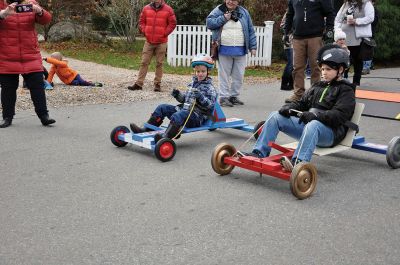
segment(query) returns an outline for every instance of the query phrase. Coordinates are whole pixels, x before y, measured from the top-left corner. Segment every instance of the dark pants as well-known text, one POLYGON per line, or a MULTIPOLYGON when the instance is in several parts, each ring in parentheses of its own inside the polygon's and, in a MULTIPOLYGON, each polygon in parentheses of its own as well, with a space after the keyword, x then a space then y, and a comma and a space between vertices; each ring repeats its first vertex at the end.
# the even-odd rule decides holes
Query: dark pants
POLYGON ((78 86, 93 86, 95 85, 91 82, 85 80, 78 74, 75 78, 69 85, 78 86))
MULTIPOLYGON (((173 123, 179 126, 183 126, 188 116, 189 116, 190 110, 186 110, 180 109, 177 107, 173 105, 165 104, 160 104, 155 110, 152 115, 156 117, 164 119, 166 116, 173 123)), ((185 127, 192 128, 201 126, 202 122, 204 121, 202 116, 199 116, 196 112, 192 112, 191 116, 187 122, 185 127)))
MULTIPOLYGON (((6 118, 12 119, 15 114, 15 107, 17 96, 17 91, 19 83, 19 74, 0 74, 1 97, 1 101, 3 110, 3 119, 6 118)), ((22 75, 26 83, 27 87, 30 91, 31 96, 35 109, 35 111, 39 118, 40 118, 48 114, 46 102, 46 97, 45 92, 43 88, 44 87, 43 72, 37 72, 22 75)))
POLYGON ((359 58, 360 48, 362 46, 348 46, 348 48, 350 51, 350 58, 351 64, 352 64, 354 69, 353 84, 358 85, 360 85, 361 76, 363 67, 363 63, 362 59, 359 58))
POLYGON ((285 52, 285 56, 287 60, 287 62, 282 75, 281 88, 281 89, 285 90, 289 90, 293 89, 293 78, 292 74, 293 70, 293 52, 292 48, 289 48, 284 50, 285 52))

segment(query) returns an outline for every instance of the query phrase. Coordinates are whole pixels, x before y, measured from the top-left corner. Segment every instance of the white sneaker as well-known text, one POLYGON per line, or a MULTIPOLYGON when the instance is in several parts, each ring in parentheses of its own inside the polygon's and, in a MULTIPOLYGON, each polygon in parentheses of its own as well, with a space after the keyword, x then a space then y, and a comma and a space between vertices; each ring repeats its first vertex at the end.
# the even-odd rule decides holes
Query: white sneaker
POLYGON ((292 172, 293 168, 293 165, 291 161, 288 157, 284 156, 280 158, 280 164, 281 164, 285 171, 292 172))

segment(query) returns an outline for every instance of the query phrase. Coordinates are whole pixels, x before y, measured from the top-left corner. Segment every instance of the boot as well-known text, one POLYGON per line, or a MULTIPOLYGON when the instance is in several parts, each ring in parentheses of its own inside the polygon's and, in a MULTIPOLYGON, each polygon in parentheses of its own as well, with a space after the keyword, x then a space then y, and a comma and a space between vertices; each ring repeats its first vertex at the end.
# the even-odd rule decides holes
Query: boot
POLYGON ((156 143, 162 138, 167 138, 171 139, 175 137, 176 137, 179 132, 181 128, 179 125, 173 124, 175 123, 170 122, 169 126, 167 128, 163 134, 157 133, 154 137, 155 143, 156 143))
POLYGON ((9 127, 12 123, 12 118, 4 118, 4 119, 0 124, 0 128, 4 128, 9 127))
MULTIPOLYGON (((150 131, 152 130, 147 128, 137 126, 135 123, 130 123, 130 127, 132 132, 135 133, 141 133, 145 132, 150 131)), ((163 120, 164 119, 158 118, 160 117, 151 116, 147 122, 147 123, 158 127, 159 126, 162 124, 163 120)))
POLYGON ((40 117, 40 120, 43 126, 47 126, 56 122, 54 119, 49 118, 49 115, 47 114, 45 115, 40 117))

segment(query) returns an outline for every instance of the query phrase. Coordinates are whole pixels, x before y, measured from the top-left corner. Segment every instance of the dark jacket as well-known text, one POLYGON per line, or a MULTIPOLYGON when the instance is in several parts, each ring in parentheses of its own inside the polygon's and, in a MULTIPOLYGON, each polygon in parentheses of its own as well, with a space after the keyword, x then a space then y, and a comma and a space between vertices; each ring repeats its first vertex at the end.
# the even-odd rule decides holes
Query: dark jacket
POLYGON ((336 145, 343 140, 347 132, 348 128, 344 125, 346 121, 350 121, 353 115, 356 103, 355 96, 355 87, 347 81, 343 80, 339 81, 333 81, 330 85, 326 82, 322 81, 315 84, 305 92, 300 101, 287 104, 290 108, 302 111, 308 111, 312 108, 316 108, 323 111, 317 114, 317 120, 318 120, 332 129, 334 133, 334 141, 333 146, 336 145))
POLYGON ((323 35, 325 28, 329 29, 333 29, 334 27, 335 14, 331 0, 289 0, 288 7, 284 29, 286 34, 293 32, 293 37, 296 39, 300 39, 318 37, 324 36, 323 35))

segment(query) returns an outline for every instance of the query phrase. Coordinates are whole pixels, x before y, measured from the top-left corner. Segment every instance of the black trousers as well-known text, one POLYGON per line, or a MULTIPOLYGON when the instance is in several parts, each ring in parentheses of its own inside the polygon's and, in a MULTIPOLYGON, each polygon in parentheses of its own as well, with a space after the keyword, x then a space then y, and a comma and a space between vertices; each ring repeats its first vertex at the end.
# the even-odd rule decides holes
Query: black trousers
MULTIPOLYGON (((19 74, 0 74, 1 100, 3 111, 2 115, 4 120, 6 118, 12 119, 15 114, 15 107, 17 96, 17 91, 19 83, 19 74)), ((46 102, 46 97, 44 89, 44 85, 43 72, 34 72, 36 73, 22 74, 26 83, 27 87, 30 91, 31 97, 35 110, 35 111, 39 118, 48 115, 48 112, 46 102)))
POLYGON ((353 80, 353 84, 358 85, 360 85, 361 75, 363 67, 363 63, 362 59, 359 58, 360 50, 360 46, 348 46, 348 48, 350 51, 350 58, 351 64, 353 64, 354 71, 353 80))

